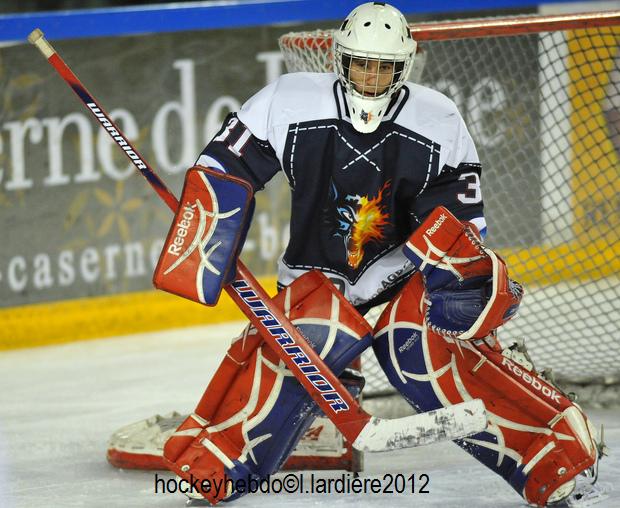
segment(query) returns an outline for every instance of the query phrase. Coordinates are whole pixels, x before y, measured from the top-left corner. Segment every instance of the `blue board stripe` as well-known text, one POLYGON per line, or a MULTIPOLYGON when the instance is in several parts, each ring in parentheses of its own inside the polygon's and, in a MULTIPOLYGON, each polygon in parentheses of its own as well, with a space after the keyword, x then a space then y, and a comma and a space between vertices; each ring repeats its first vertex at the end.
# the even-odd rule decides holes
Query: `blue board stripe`
MULTIPOLYGON (((340 20, 362 0, 226 0, 219 2, 202 2, 162 4, 155 6, 127 7, 0 15, 0 41, 25 41, 29 33, 35 28, 41 28, 49 40, 173 32, 192 30, 206 30, 325 20, 340 20)), ((435 2, 425 2, 405 0, 393 0, 389 2, 406 14, 426 13, 459 12, 470 10, 529 7, 537 6, 538 2, 531 0, 471 0, 465 4, 460 0, 446 0, 435 2)), ((546 0, 549 4, 561 0, 546 0)))

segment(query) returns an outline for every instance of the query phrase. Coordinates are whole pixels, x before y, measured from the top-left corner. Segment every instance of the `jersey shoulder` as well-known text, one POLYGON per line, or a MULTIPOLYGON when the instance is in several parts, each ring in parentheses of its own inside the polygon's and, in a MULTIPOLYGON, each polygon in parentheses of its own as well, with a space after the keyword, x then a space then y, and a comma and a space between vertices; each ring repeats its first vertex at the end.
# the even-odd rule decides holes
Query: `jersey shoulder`
POLYGON ((248 126, 257 137, 266 139, 270 130, 279 127, 298 123, 336 117, 337 111, 333 88, 337 76, 332 73, 316 73, 300 72, 282 75, 275 81, 261 90, 243 105, 238 115, 241 121, 248 126))
POLYGON ((406 83, 409 94, 401 112, 398 116, 397 122, 407 128, 433 139, 445 129, 453 130, 458 127, 462 119, 455 103, 443 93, 421 85, 412 83, 406 83))
POLYGON ((333 85, 337 78, 334 73, 302 72, 282 74, 277 81, 276 93, 285 97, 290 94, 321 94, 327 92, 332 93, 333 85))
POLYGON ((424 108, 426 112, 433 112, 438 115, 449 115, 456 114, 460 117, 457 107, 453 100, 441 92, 437 90, 415 83, 408 82, 406 85, 410 93, 410 106, 416 106, 419 108, 424 108))
POLYGON ((300 72, 282 75, 279 79, 274 94, 271 112, 273 116, 274 125, 291 124, 336 117, 337 112, 333 89, 337 78, 334 73, 318 73, 300 72))

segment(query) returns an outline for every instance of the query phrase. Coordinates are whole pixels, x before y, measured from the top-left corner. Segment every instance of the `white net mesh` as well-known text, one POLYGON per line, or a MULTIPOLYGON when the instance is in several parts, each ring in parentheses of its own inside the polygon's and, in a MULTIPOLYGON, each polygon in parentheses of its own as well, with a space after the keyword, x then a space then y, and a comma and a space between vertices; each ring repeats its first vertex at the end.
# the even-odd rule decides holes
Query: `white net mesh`
MULTIPOLYGON (((576 383, 615 383, 620 379, 620 246, 620 78, 618 44, 620 40, 620 25, 503 36, 494 36, 448 40, 419 41, 423 56, 414 65, 413 80, 444 92, 456 102, 477 145, 483 168, 483 190, 489 233, 485 244, 499 252, 507 263, 512 277, 524 284, 526 293, 518 316, 499 332, 504 345, 514 338, 524 338, 537 367, 551 367, 559 379, 576 383)), ((331 38, 329 30, 284 35, 279 42, 289 71, 328 71, 332 69, 331 38)), ((370 393, 389 388, 379 367, 363 365, 370 393)), ((363 355, 367 363, 373 352, 363 355)))

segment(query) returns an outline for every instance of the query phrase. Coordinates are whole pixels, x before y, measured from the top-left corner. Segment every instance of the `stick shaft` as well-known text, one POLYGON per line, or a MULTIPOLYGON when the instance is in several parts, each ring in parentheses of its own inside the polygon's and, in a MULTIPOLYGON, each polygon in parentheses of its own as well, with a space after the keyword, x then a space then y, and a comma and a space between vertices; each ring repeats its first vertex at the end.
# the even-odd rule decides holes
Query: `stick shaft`
POLYGON ((143 175, 161 198, 174 213, 177 209, 179 204, 178 200, 140 154, 136 148, 126 139, 121 130, 117 127, 104 110, 44 37, 41 31, 37 29, 30 34, 29 39, 41 52, 52 66, 76 94, 119 147, 123 150, 139 172, 143 175))
MULTIPOLYGON (((364 411, 331 370, 311 347, 282 311, 275 306, 266 292, 243 263, 239 260, 237 264, 237 274, 235 280, 225 288, 230 296, 257 329, 268 344, 278 355, 325 413, 334 423, 345 437, 352 443, 371 419, 370 415, 364 411), (286 352, 285 347, 299 346, 308 359, 310 364, 304 364, 305 373, 286 352), (260 319, 254 312, 257 308, 258 300, 270 314, 269 319, 275 320, 278 324, 267 327, 262 321, 267 319, 263 313, 260 319), (282 334, 275 333, 278 327, 285 330, 287 337, 283 340, 282 334), (320 380, 321 390, 311 380, 320 380), (332 390, 326 390, 323 381, 330 386, 332 390), (313 365, 317 370, 310 370, 307 365, 313 365)), ((109 117, 104 110, 43 36, 42 32, 37 29, 29 36, 29 40, 41 51, 48 61, 71 88, 154 189, 174 213, 179 205, 178 200, 165 184, 109 117)))

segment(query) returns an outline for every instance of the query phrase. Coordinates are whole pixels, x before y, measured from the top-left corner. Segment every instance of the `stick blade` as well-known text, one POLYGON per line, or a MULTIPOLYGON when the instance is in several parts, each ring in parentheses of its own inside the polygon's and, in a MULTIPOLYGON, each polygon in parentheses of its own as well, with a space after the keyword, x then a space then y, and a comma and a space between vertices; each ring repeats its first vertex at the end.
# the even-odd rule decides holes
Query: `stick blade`
POLYGON ((398 419, 385 419, 372 417, 360 433, 353 444, 354 448, 364 451, 375 452, 421 446, 434 443, 461 438, 484 430, 487 425, 487 418, 484 404, 479 398, 469 401, 443 408, 398 419))

